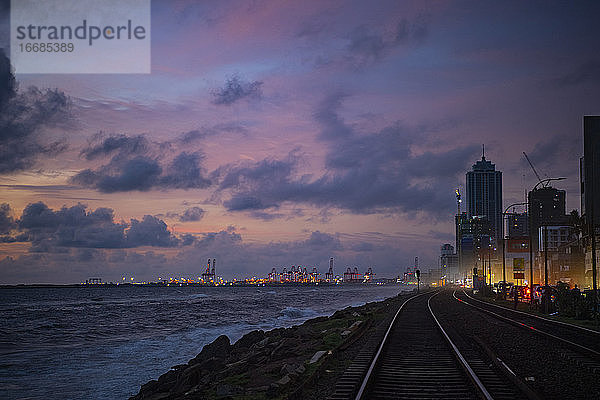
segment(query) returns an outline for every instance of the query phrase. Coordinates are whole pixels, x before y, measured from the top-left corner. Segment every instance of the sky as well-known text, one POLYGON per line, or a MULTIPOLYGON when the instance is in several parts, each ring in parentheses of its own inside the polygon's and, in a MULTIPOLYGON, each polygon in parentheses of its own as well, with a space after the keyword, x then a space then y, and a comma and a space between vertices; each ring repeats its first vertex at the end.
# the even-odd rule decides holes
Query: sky
POLYGON ((596 19, 600 6, 598 2, 518 1, 206 1, 151 1, 151 74, 24 74, 12 68, 9 57, 9 10, 6 0, 0 5, 0 205, 0 284, 81 282, 93 276, 110 282, 132 277, 137 281, 200 276, 208 258, 217 258, 217 274, 228 279, 267 275, 271 270, 294 265, 316 267, 324 274, 331 256, 335 258, 335 274, 355 265, 362 272, 371 266, 378 277, 396 277, 419 257, 421 269, 437 268, 441 244, 454 242, 455 187, 465 191, 465 174, 483 154, 503 173, 503 205, 519 202, 538 181, 521 153, 525 151, 542 177, 567 177, 554 186, 567 191, 567 210, 580 209, 579 160, 583 152, 582 116, 600 114, 600 29, 596 19))

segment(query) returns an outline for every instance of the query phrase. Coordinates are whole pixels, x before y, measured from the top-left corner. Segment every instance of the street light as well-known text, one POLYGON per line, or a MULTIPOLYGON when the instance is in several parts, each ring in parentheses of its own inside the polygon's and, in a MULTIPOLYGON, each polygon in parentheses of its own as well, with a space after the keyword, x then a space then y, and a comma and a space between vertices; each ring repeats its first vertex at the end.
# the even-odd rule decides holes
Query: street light
MULTIPOLYGON (((532 233, 532 220, 531 205, 530 196, 528 196, 528 208, 529 230, 529 239, 530 261, 530 280, 531 278, 530 287, 531 296, 530 301, 533 299, 534 288, 533 287, 533 248, 532 244, 533 240, 532 233)), ((560 177, 558 178, 548 178, 540 180, 533 188, 530 192, 530 194, 537 189, 541 183, 543 188, 547 188, 550 182, 553 181, 565 180, 565 177, 560 177)), ((548 287, 547 278, 547 255, 545 255, 545 295, 547 295, 547 285, 548 287)), ((545 301, 547 302, 547 298, 545 301)))
MULTIPOLYGON (((492 274, 491 261, 491 255, 492 247, 490 242, 488 245, 488 269, 490 286, 490 290, 493 290, 492 274)), ((491 238, 490 241, 491 243, 491 238)))
MULTIPOLYGON (((502 264, 503 282, 502 289, 503 299, 506 299, 506 276, 505 253, 505 234, 503 234, 502 237, 502 258, 503 262, 502 264)), ((510 205, 506 208, 502 214, 503 218, 503 222, 502 226, 504 229, 504 218, 506 215, 509 208, 517 206, 526 205, 529 203, 515 203, 510 205)), ((514 215, 514 212, 509 214, 514 215)), ((531 264, 531 259, 530 262, 531 264)))
POLYGON ((565 177, 559 177, 557 178, 548 178, 540 180, 534 187, 532 190, 532 191, 536 190, 539 184, 543 184, 543 188, 547 188, 549 186, 549 182, 554 181, 558 181, 568 179, 565 177))
POLYGON ((489 282, 490 288, 493 288, 493 273, 491 259, 492 252, 496 253, 497 248, 492 246, 491 242, 488 246, 488 266, 489 278, 489 282))

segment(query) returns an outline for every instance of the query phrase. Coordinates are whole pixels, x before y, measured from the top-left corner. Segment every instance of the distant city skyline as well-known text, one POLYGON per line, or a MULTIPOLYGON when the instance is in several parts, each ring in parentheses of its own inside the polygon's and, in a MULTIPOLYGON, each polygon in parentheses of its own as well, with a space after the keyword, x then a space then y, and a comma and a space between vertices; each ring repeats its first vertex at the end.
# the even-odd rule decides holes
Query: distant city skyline
POLYGON ((0 2, 0 266, 0 284, 81 282, 94 276, 113 282, 126 275, 154 282, 161 276, 201 276, 208 257, 219 259, 218 273, 227 279, 266 274, 274 267, 304 264, 326 272, 330 258, 335 257, 336 275, 355 265, 362 271, 371 266, 380 278, 401 275, 417 256, 423 269, 439 267, 440 244, 455 242, 456 187, 466 196, 465 175, 481 157, 481 145, 485 143, 485 155, 502 173, 502 206, 524 201, 537 180, 523 156, 525 150, 542 177, 567 177, 554 186, 566 192, 566 212, 580 208, 579 158, 583 156, 583 115, 600 115, 600 59, 595 52, 600 30, 595 18, 600 8, 598 2, 479 2, 380 1, 376 7, 361 1, 314 1, 281 3, 277 1, 182 1, 152 1, 151 46, 152 74, 24 74, 9 67, 9 1, 0 2))

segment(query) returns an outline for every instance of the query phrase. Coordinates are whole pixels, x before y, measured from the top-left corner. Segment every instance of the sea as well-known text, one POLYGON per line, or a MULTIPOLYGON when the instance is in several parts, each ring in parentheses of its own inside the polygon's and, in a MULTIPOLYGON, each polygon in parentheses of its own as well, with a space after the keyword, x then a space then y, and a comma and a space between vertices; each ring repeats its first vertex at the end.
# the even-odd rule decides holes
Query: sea
POLYGON ((333 314, 336 310, 396 296, 404 289, 397 285, 375 285, 347 284, 335 285, 259 287, 253 286, 227 286, 211 287, 189 286, 159 286, 17 287, 0 289, 0 399, 71 399, 76 400, 105 399, 126 399, 138 392, 141 385, 196 356, 205 345, 224 333, 233 342, 252 330, 294 326, 314 317, 333 314))

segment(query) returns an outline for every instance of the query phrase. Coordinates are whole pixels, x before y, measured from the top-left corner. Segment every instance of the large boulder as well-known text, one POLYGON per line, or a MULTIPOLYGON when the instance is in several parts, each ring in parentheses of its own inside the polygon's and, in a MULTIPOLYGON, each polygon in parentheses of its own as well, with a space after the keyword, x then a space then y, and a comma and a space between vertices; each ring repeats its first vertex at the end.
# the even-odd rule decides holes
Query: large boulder
POLYGON ((215 391, 217 396, 220 397, 229 397, 237 395, 240 395, 244 393, 244 389, 241 387, 237 385, 233 385, 224 383, 219 383, 216 387, 215 391))
POLYGON ((227 358, 231 351, 231 346, 229 338, 225 335, 221 335, 211 343, 204 346, 202 350, 194 359, 190 360, 189 364, 190 366, 207 360, 213 358, 223 359, 227 358))
POLYGON ((300 339, 293 337, 286 337, 281 340, 271 353, 270 356, 271 360, 276 360, 293 357, 296 357, 302 354, 304 350, 302 346, 302 342, 300 339))
POLYGON ((177 380, 174 386, 171 390, 173 392, 179 393, 187 391, 193 387, 203 383, 204 378, 212 372, 220 370, 225 367, 223 360, 224 359, 213 357, 206 360, 202 361, 190 366, 179 373, 177 380))
POLYGON ((256 343, 261 341, 266 337, 265 332, 261 330, 255 330, 245 335, 241 338, 233 345, 232 350, 234 351, 238 350, 247 349, 256 343))

